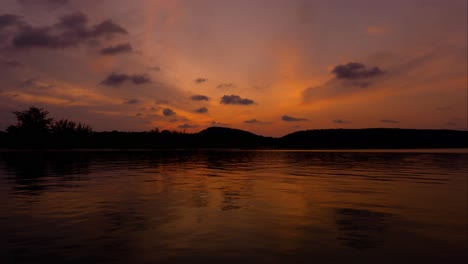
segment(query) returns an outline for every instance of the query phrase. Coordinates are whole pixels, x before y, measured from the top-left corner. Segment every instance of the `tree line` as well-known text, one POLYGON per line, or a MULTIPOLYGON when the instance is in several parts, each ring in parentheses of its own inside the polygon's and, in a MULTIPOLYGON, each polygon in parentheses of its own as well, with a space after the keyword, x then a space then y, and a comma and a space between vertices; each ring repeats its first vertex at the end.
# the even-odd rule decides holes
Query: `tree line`
POLYGON ((0 131, 0 148, 28 148, 51 149, 59 148, 102 149, 179 149, 232 148, 305 149, 360 149, 367 148, 371 149, 420 148, 468 148, 468 131, 446 130, 373 128, 365 129, 319 129, 294 132, 279 138, 264 137, 243 130, 220 127, 211 127, 197 133, 192 134, 183 132, 155 129, 143 132, 122 132, 118 131, 104 132, 95 132, 89 125, 67 119, 56 119, 49 117, 49 112, 37 107, 31 107, 23 111, 15 111, 16 123, 8 127, 6 133, 0 131))
POLYGON ((188 134, 184 132, 164 130, 161 131, 157 128, 143 132, 123 132, 114 130, 110 132, 95 132, 92 127, 87 124, 66 119, 55 119, 49 116, 49 112, 41 108, 32 106, 25 110, 12 112, 16 118, 16 123, 8 126, 5 133, 0 131, 0 148, 164 148, 185 147, 197 141, 192 138, 192 134, 188 134))

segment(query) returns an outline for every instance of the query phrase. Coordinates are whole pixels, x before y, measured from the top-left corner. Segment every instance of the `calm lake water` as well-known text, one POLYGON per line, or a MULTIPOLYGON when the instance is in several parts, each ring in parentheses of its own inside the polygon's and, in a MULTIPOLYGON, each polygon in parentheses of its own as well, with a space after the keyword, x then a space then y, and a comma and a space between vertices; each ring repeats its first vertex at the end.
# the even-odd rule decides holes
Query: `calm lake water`
POLYGON ((0 263, 464 263, 467 259, 467 222, 468 154, 466 150, 438 153, 427 151, 362 152, 358 151, 248 151, 202 150, 196 151, 134 151, 0 152, 0 263))

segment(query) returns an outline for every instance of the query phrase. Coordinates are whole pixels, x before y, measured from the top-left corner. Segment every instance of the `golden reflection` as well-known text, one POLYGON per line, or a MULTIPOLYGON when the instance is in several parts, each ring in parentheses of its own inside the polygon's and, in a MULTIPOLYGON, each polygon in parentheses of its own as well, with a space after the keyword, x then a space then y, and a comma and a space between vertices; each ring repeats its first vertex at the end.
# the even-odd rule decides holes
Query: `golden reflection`
POLYGON ((407 239, 414 242, 414 250, 421 250, 421 243, 427 243, 445 252, 459 253, 466 241, 464 234, 467 201, 463 198, 467 193, 464 161, 465 153, 452 154, 316 152, 260 151, 219 151, 169 152, 104 153, 64 153, 50 155, 31 164, 31 168, 24 168, 12 157, 4 156, 5 172, 11 177, 12 201, 0 210, 3 215, 9 212, 26 229, 30 228, 24 214, 32 215, 46 223, 55 223, 73 233, 76 239, 94 239, 104 248, 108 242, 102 236, 124 242, 123 249, 130 259, 144 261, 198 257, 212 254, 215 258, 236 257, 232 252, 238 252, 262 259, 272 252, 283 256, 317 254, 329 254, 331 250, 353 255, 393 247, 407 239))

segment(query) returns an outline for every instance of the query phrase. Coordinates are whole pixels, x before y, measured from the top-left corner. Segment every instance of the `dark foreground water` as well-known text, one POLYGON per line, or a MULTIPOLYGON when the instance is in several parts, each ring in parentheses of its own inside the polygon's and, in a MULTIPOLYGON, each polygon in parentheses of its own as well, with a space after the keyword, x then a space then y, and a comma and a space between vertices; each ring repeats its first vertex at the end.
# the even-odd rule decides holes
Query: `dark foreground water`
POLYGON ((78 152, 0 152, 0 263, 464 263, 467 259, 467 200, 468 154, 465 150, 458 153, 377 152, 244 151, 143 151, 123 152, 84 151, 78 152))

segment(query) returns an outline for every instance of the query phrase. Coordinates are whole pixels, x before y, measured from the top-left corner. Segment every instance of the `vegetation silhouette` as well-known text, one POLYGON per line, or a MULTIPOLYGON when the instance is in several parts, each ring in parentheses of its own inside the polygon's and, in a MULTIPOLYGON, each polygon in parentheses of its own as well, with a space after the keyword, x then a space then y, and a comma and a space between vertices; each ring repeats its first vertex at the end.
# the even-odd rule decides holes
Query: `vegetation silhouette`
POLYGON ((41 108, 31 107, 29 109, 22 111, 14 111, 13 113, 17 120, 17 125, 12 125, 7 128, 7 132, 11 134, 33 136, 41 136, 45 135, 49 132, 53 119, 51 118, 46 118, 49 113, 41 108))
POLYGON ((183 149, 216 148, 271 149, 370 149, 383 148, 387 149, 410 148, 468 148, 468 131, 446 130, 374 128, 364 129, 325 129, 298 131, 279 138, 265 137, 241 130, 221 127, 210 127, 197 133, 189 133, 155 129, 143 132, 123 132, 114 130, 110 132, 96 132, 88 125, 66 119, 56 120, 48 117, 49 113, 41 108, 31 107, 25 110, 13 112, 18 122, 8 127, 5 132, 0 132, 0 148, 37 148, 41 149, 54 148, 92 148, 101 149, 105 148, 116 149, 183 149))

